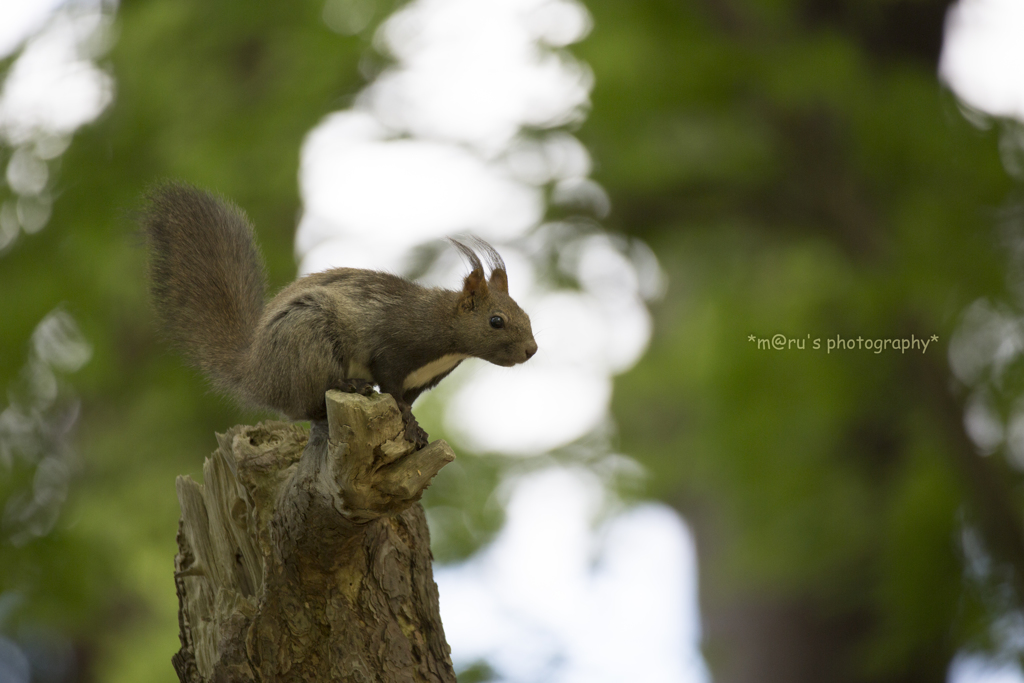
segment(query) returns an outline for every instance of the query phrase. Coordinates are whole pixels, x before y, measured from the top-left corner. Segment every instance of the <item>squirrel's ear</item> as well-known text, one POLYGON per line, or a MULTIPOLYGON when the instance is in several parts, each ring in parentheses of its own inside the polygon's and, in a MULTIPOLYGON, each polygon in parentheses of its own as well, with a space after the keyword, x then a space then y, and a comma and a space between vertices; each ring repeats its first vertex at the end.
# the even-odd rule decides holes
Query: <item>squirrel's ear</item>
POLYGON ((507 274, 504 268, 495 268, 491 273, 489 285, 496 290, 506 294, 508 293, 508 287, 507 274))
POLYGON ((462 310, 467 312, 474 310, 476 300, 485 296, 489 293, 488 289, 488 285, 481 268, 476 268, 469 274, 465 278, 462 292, 460 298, 459 305, 462 310))

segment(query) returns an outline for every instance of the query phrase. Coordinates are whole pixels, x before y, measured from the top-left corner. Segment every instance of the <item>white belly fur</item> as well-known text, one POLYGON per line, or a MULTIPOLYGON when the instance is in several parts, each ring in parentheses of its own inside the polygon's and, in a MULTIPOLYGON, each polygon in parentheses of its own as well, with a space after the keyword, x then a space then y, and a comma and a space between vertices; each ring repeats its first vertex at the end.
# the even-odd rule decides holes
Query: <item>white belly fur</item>
POLYGON ((403 386, 403 391, 423 386, 427 384, 436 377, 449 371, 460 362, 469 356, 462 354, 448 354, 429 363, 415 370, 406 377, 403 386))

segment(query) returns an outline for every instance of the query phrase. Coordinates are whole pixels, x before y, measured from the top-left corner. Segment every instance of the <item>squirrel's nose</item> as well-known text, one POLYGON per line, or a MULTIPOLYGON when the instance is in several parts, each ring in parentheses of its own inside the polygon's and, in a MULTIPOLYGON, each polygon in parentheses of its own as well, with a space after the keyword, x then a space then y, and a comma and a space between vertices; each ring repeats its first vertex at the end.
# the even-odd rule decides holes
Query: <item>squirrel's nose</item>
POLYGON ((530 359, 537 351, 538 347, 537 343, 533 339, 526 345, 525 349, 526 359, 530 359))

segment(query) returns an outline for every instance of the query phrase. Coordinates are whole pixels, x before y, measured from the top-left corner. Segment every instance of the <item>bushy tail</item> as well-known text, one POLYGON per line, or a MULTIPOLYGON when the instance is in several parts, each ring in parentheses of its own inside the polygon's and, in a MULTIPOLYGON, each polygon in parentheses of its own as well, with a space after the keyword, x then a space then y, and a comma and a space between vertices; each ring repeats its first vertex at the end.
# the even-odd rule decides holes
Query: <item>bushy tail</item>
POLYGON ((149 243, 151 287, 155 308, 165 332, 212 381, 220 389, 237 394, 245 383, 245 358, 264 306, 265 274, 262 258, 255 243, 251 223, 238 207, 186 184, 171 183, 150 191, 139 221, 149 243))

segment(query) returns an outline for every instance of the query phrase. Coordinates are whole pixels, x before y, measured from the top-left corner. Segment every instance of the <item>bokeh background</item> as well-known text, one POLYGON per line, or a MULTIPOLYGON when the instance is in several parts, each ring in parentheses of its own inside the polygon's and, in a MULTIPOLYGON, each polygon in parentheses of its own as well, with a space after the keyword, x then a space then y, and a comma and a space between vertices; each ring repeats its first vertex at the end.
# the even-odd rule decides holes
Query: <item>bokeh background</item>
POLYGON ((511 293, 531 313, 541 351, 529 364, 507 370, 469 361, 415 407, 429 433, 452 441, 460 457, 437 477, 426 497, 443 617, 460 683, 606 681, 822 682, 1019 681, 1024 644, 1024 164, 1024 12, 1015 0, 311 0, 286 3, 180 0, 11 0, 0 5, 0 505, 0 682, 174 681, 169 656, 178 649, 173 567, 178 511, 173 479, 199 473, 218 430, 262 418, 213 393, 159 338, 147 303, 145 258, 130 217, 149 184, 174 177, 216 190, 242 206, 254 221, 275 288, 304 273, 341 265, 388 269, 432 285, 456 287, 465 268, 440 238, 470 232, 494 242, 509 264, 511 293), (874 348, 875 340, 917 340, 913 349, 874 348))

